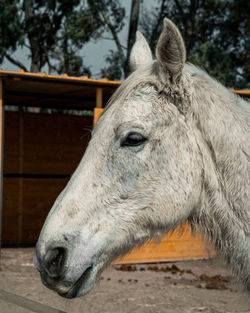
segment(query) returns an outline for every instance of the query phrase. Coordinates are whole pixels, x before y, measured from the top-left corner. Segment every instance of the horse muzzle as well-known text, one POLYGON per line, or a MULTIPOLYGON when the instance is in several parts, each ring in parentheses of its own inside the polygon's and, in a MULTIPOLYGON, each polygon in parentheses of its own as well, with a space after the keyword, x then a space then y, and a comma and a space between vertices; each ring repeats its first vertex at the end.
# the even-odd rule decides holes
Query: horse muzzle
POLYGON ((43 283, 46 287, 55 291, 61 296, 67 298, 73 298, 84 295, 91 290, 94 285, 98 271, 98 266, 94 264, 94 260, 91 258, 87 261, 83 262, 75 272, 73 265, 70 269, 67 264, 69 256, 69 252, 66 248, 60 247, 55 248, 47 250, 44 256, 41 256, 38 246, 34 258, 34 264, 37 269, 40 273, 41 279, 43 283))

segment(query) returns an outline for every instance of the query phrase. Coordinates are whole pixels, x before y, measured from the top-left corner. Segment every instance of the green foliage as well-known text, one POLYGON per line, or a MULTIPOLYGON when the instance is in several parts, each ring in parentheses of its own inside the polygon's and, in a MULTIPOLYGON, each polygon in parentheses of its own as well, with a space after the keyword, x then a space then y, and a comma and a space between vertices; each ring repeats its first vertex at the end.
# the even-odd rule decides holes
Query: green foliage
POLYGON ((14 51, 17 47, 19 45, 23 43, 23 34, 17 12, 18 12, 17 7, 15 3, 8 2, 4 0, 0 0, 0 63, 2 62, 5 54, 7 50, 9 50, 14 51))
MULTIPOLYGON (((12 1, 0 0, 0 63, 6 58, 15 65, 26 70, 27 70, 20 60, 15 60, 13 54, 20 46, 24 46, 29 49, 29 57, 31 61, 30 71, 34 72, 38 72, 42 71, 43 67, 47 66, 49 72, 64 73, 75 76, 91 75, 90 68, 84 64, 83 57, 79 52, 87 42, 92 39, 96 40, 102 37, 105 32, 111 34, 111 39, 115 40, 118 47, 120 59, 124 58, 122 48, 117 34, 121 31, 124 25, 125 9, 121 6, 119 1, 111 0, 52 0, 48 1, 42 0, 14 0, 12 1)), ((114 77, 119 78, 118 69, 111 69, 113 63, 112 56, 108 56, 106 62, 110 62, 108 78, 114 77)), ((116 53, 114 55, 116 61, 117 60, 116 53)), ((107 70, 103 69, 102 74, 107 70)))
MULTIPOLYGON (((48 67, 49 72, 64 73, 76 76, 91 75, 90 68, 84 64, 83 56, 79 52, 89 40, 109 39, 114 41, 116 49, 110 50, 105 60, 107 65, 101 70, 101 76, 111 79, 121 79, 124 74, 126 59, 126 47, 122 46, 119 35, 124 26, 125 10, 120 1, 112 0, 16 0, 10 1, 0 0, 0 64, 5 57, 11 62, 26 70, 25 66, 20 61, 13 58, 13 53, 19 47, 26 46, 29 50, 29 57, 31 61, 30 71, 40 72, 44 66, 48 67)), ((155 6, 148 11, 144 9, 140 15, 140 28, 147 39, 153 52, 162 29, 163 17, 168 17, 177 24, 184 38, 188 55, 188 60, 204 69, 224 84, 230 87, 241 88, 249 88, 250 74, 250 1, 246 0, 155 0, 155 6)))
POLYGON ((214 77, 219 81, 225 84, 241 89, 246 87, 246 81, 238 71, 237 67, 234 66, 232 59, 229 54, 224 52, 217 48, 213 46, 210 41, 206 41, 208 42, 203 43, 194 50, 189 56, 189 61, 207 71, 210 75, 214 77))
POLYGON ((241 88, 245 88, 249 87, 250 75, 250 24, 249 16, 250 8, 250 2, 246 0, 190 0, 186 1, 182 0, 158 0, 157 4, 153 10, 143 12, 140 25, 142 30, 149 42, 152 49, 154 50, 161 31, 163 19, 165 16, 174 21, 179 28, 184 38, 187 51, 188 60, 207 70, 212 75, 224 84, 230 87, 241 88))
POLYGON ((102 24, 103 28, 100 31, 100 35, 105 31, 110 32, 109 23, 111 24, 115 32, 118 33, 121 31, 124 25, 125 10, 121 5, 119 0, 87 0, 88 4, 91 11, 93 15, 97 21, 102 24))
POLYGON ((116 51, 110 50, 108 55, 106 56, 105 60, 108 65, 101 70, 101 77, 106 78, 107 78, 110 80, 120 80, 123 74, 123 64, 121 64, 121 57, 118 51, 116 51))
POLYGON ((97 33, 97 38, 104 38, 103 35, 104 33, 112 36, 104 39, 109 39, 113 40, 117 48, 117 51, 110 50, 108 54, 105 59, 108 66, 101 70, 101 77, 105 77, 111 79, 119 79, 123 76, 123 72, 125 63, 125 59, 124 47, 122 47, 118 34, 124 27, 125 9, 121 6, 120 1, 114 0, 98 0, 100 1, 92 0, 88 0, 89 7, 93 15, 96 19, 102 26, 97 33))
POLYGON ((90 69, 84 66, 82 56, 80 56, 78 51, 90 40, 101 25, 95 18, 89 8, 83 0, 53 0, 49 1, 41 0, 15 0, 10 3, 8 1, 0 0, 0 63, 5 56, 9 61, 26 70, 25 66, 18 60, 14 60, 12 55, 18 46, 24 45, 29 49, 30 53, 31 64, 30 71, 36 72, 40 72, 45 65, 48 65, 49 72, 66 73, 70 75, 90 75, 90 69))

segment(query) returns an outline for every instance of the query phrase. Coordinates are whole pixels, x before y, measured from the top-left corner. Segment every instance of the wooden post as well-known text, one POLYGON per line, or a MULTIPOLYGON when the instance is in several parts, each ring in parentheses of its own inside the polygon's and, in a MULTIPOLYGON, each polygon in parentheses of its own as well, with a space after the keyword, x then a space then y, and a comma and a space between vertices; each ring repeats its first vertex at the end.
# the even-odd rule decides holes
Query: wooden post
POLYGON ((103 108, 96 108, 98 107, 94 108, 94 117, 93 126, 95 126, 98 120, 98 119, 103 111, 103 108))
POLYGON ((96 107, 98 108, 102 108, 103 106, 103 92, 102 88, 97 88, 96 91, 96 107))
POLYGON ((4 95, 3 97, 4 90, 3 85, 3 81, 0 77, 0 246, 1 248, 1 243, 2 223, 2 219, 3 199, 3 157, 3 153, 4 125, 4 105, 3 101, 4 95))
POLYGON ((18 158, 19 166, 19 171, 20 177, 18 178, 19 182, 18 199, 18 209, 17 207, 18 213, 18 230, 17 228, 18 243, 20 244, 22 243, 23 223, 23 180, 24 178, 22 177, 23 171, 23 107, 19 105, 19 160, 18 158))
POLYGON ((103 110, 103 92, 102 88, 96 88, 96 107, 94 109, 94 113, 93 128, 96 125, 97 121, 101 114, 103 110))

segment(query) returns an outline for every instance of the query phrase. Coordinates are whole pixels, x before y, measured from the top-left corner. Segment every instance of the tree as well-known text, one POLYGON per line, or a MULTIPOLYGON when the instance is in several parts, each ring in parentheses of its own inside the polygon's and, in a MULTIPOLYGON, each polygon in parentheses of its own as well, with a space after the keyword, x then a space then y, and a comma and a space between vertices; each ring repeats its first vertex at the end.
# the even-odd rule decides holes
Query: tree
POLYGON ((23 40, 21 26, 20 21, 18 15, 18 11, 17 7, 15 3, 7 3, 3 0, 0 0, 0 62, 1 64, 5 56, 9 61, 23 69, 26 70, 26 67, 22 63, 17 60, 14 60, 11 56, 9 52, 11 51, 15 51, 18 45, 23 44, 23 40))
POLYGON ((106 77, 110 79, 120 79, 127 76, 129 71, 128 64, 129 57, 132 46, 135 40, 135 36, 138 24, 139 18, 140 6, 141 0, 131 0, 131 9, 129 23, 129 29, 127 42, 127 46, 125 48, 122 44, 118 34, 124 28, 125 9, 120 3, 120 1, 114 0, 88 0, 89 5, 93 15, 94 15, 99 22, 103 25, 101 37, 105 39, 113 40, 116 46, 116 51, 110 50, 105 60, 108 66, 104 67, 101 71, 101 76, 106 77), (111 37, 107 38, 107 34, 111 34, 111 37))
POLYGON ((85 2, 80 0, 53 0, 49 1, 37 0, 17 0, 9 2, 4 0, 0 0, 0 63, 5 57, 14 64, 27 71, 27 68, 18 60, 14 59, 13 52, 19 47, 25 47, 29 49, 31 62, 30 72, 40 72, 45 65, 48 67, 49 72, 66 73, 70 75, 82 75, 90 73, 89 69, 84 66, 82 57, 76 53, 87 42, 96 34, 99 27, 101 26, 92 14, 85 2))
POLYGON ((188 60, 203 68, 218 79, 223 83, 231 87, 246 88, 250 79, 250 62, 249 58, 250 44, 250 24, 249 19, 250 3, 246 0, 232 1, 224 0, 158 0, 157 6, 149 11, 145 11, 140 22, 140 27, 148 40, 152 49, 155 49, 156 43, 160 34, 164 16, 168 17, 177 24, 184 38, 187 51, 188 60))
POLYGON ((12 1, 0 0, 0 63, 6 58, 12 63, 24 70, 28 71, 27 67, 19 60, 15 59, 13 55, 16 50, 21 47, 26 47, 29 52, 29 57, 31 62, 30 69, 31 72, 41 72, 46 65, 48 72, 65 73, 76 76, 81 75, 90 75, 90 70, 83 62, 83 58, 78 51, 82 49, 85 43, 91 40, 108 39, 112 40, 116 44, 116 49, 110 50, 106 57, 106 65, 101 71, 101 76, 111 79, 120 79, 128 74, 128 69, 127 63, 130 51, 135 38, 139 16, 140 0, 132 0, 130 24, 127 47, 122 46, 119 34, 124 27, 125 9, 118 0, 53 0, 49 1, 39 0, 16 0, 12 1))
POLYGON ((117 51, 110 50, 108 54, 105 59, 108 66, 101 70, 101 76, 106 77, 110 79, 120 79, 122 75, 122 70, 120 70, 124 68, 126 57, 124 50, 126 49, 122 45, 118 33, 123 29, 124 25, 125 9, 121 6, 120 1, 114 0, 98 0, 100 1, 92 0, 88 0, 88 4, 91 11, 93 15, 96 19, 102 26, 100 30, 99 34, 102 39, 106 39, 114 41, 117 51), (112 36, 107 38, 107 34, 112 36))

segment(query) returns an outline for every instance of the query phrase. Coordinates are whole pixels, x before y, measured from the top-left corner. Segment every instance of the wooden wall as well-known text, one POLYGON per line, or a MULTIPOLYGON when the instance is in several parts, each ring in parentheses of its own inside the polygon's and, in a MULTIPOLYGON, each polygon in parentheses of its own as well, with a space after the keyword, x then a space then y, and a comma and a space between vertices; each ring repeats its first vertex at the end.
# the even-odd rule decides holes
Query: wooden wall
POLYGON ((161 242, 157 243, 150 241, 143 246, 139 249, 135 249, 130 253, 121 258, 117 259, 115 262, 116 264, 143 263, 149 263, 169 261, 197 259, 205 259, 213 257, 215 255, 215 251, 213 247, 207 243, 203 241, 201 234, 193 235, 190 230, 187 223, 184 227, 186 227, 185 231, 178 229, 171 235, 166 235, 162 238, 161 242))
POLYGON ((89 140, 93 121, 92 117, 50 114, 41 114, 17 112, 6 112, 5 117, 4 144, 4 177, 3 200, 2 237, 3 245, 31 245, 35 243, 45 219, 53 203, 60 192, 64 187, 80 160, 85 150, 89 140))

